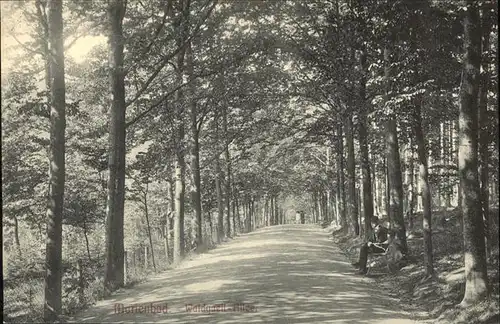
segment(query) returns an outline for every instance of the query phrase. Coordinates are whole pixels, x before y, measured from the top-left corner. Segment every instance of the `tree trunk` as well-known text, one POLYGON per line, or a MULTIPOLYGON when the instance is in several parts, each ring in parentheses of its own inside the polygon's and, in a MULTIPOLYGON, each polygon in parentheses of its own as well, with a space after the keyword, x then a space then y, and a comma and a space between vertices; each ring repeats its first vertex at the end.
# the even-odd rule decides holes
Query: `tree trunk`
POLYGON ((165 216, 164 235, 164 241, 165 257, 168 264, 170 261, 170 254, 169 249, 170 251, 169 245, 170 233, 169 235, 170 229, 169 215, 167 212, 165 216))
POLYGON ((229 148, 228 121, 227 113, 228 115, 227 105, 224 105, 223 112, 223 124, 224 138, 225 142, 224 145, 224 149, 226 169, 225 194, 225 200, 227 212, 226 215, 227 233, 227 237, 231 237, 231 212, 230 208, 231 200, 231 164, 229 148))
POLYGON ((217 203, 218 215, 217 240, 219 244, 222 240, 224 236, 224 229, 223 225, 224 217, 224 208, 222 195, 221 180, 221 176, 220 161, 218 155, 215 160, 216 167, 215 168, 216 175, 216 179, 215 183, 216 187, 217 203))
MULTIPOLYGON (((374 214, 380 217, 381 213, 381 200, 383 196, 383 194, 381 191, 381 187, 379 183, 378 170, 378 166, 375 160, 374 162, 372 176, 373 174, 373 189, 374 197, 373 201, 374 209, 374 214)), ((369 149, 370 156, 372 155, 369 149)), ((370 160, 372 160, 371 157, 370 160)))
POLYGON ((240 201, 238 193, 237 194, 236 192, 235 197, 236 212, 237 220, 238 232, 241 232, 242 229, 241 226, 240 207, 239 201, 240 201))
POLYGON ((371 232, 371 219, 374 213, 372 185, 369 150, 368 143, 367 118, 368 108, 366 104, 366 78, 365 74, 366 68, 366 55, 363 51, 360 56, 360 65, 362 73, 359 92, 362 106, 362 112, 360 115, 360 119, 358 128, 359 132, 359 137, 362 173, 362 199, 364 216, 365 230, 365 238, 367 239, 371 232))
POLYGON ((18 218, 15 216, 13 217, 14 221, 14 236, 16 248, 19 257, 23 256, 22 255, 21 248, 20 244, 19 231, 19 229, 18 218))
POLYGON ((392 220, 390 206, 390 199, 391 195, 390 190, 390 181, 387 162, 387 156, 384 160, 384 175, 385 185, 384 189, 385 189, 384 205, 387 219, 391 225, 389 226, 392 226, 392 220))
MULTIPOLYGON (((401 168, 401 164, 399 151, 397 125, 394 114, 391 114, 387 123, 386 138, 387 162, 388 168, 390 195, 390 204, 391 222, 398 238, 401 243, 402 253, 407 254, 406 232, 404 220, 403 203, 403 192, 401 168)), ((387 84, 387 100, 390 100, 389 93, 390 94, 392 73, 390 66, 391 62, 391 51, 387 45, 384 51, 385 69, 385 76, 387 84)))
POLYGON ((271 196, 270 199, 270 214, 271 226, 276 225, 275 222, 275 207, 274 209, 275 201, 274 196, 271 196))
MULTIPOLYGON (((178 264, 184 256, 185 245, 184 230, 184 212, 185 190, 185 160, 184 117, 185 113, 184 108, 184 92, 180 89, 176 91, 175 104, 175 148, 175 163, 174 168, 175 190, 175 205, 174 228, 174 263, 178 264)), ((176 83, 179 85, 183 83, 184 73, 184 69, 185 49, 181 49, 177 55, 176 83)), ((177 43, 179 48, 186 38, 184 28, 186 24, 184 16, 179 25, 179 33, 177 43)), ((182 2, 184 6, 185 1, 182 2)), ((183 6, 183 13, 185 9, 183 6)))
POLYGON ((237 233, 236 216, 236 204, 235 202, 236 198, 234 192, 234 188, 232 188, 231 196, 232 198, 232 220, 233 230, 233 234, 235 237, 237 233))
POLYGON ((89 261, 91 261, 91 256, 89 243, 88 234, 88 230, 86 222, 86 218, 84 215, 83 220, 83 232, 85 240, 86 245, 86 249, 89 261))
POLYGON ((414 144, 412 139, 410 137, 410 143, 409 147, 410 151, 409 168, 409 174, 408 197, 408 224, 409 230, 412 230, 414 225, 413 220, 414 220, 415 204, 415 180, 414 182, 415 177, 414 172, 415 174, 414 157, 414 144))
POLYGON ((492 222, 490 221, 489 204, 489 185, 488 181, 489 175, 489 149, 488 149, 490 138, 490 122, 488 118, 488 110, 487 97, 489 85, 489 54, 490 46, 489 41, 492 21, 489 12, 489 8, 482 8, 482 24, 481 29, 482 37, 482 57, 480 82, 478 102, 479 112, 479 170, 481 206, 482 215, 485 226, 485 235, 487 252, 488 256, 492 250, 492 245, 493 233, 491 229, 492 222))
POLYGON ((189 77, 190 87, 189 85, 190 97, 190 128, 191 152, 190 161, 192 181, 191 192, 191 200, 193 211, 194 209, 196 224, 196 238, 197 248, 201 247, 203 243, 202 228, 203 224, 202 217, 201 190, 200 164, 199 147, 198 113, 197 108, 197 103, 195 97, 195 85, 194 80, 195 78, 193 70, 193 56, 191 42, 189 42, 186 49, 186 69, 189 77))
POLYGON ((432 238, 432 234, 431 199, 432 195, 431 194, 428 176, 428 161, 424 135, 422 129, 421 104, 417 103, 414 108, 414 127, 415 137, 417 144, 417 149, 419 165, 419 180, 421 191, 423 210, 424 260, 426 272, 426 275, 434 275, 433 257, 432 238))
POLYGON ((459 169, 462 197, 461 205, 464 222, 464 254, 466 283, 464 297, 460 305, 465 307, 487 297, 488 293, 488 282, 486 270, 486 260, 483 221, 480 206, 480 191, 477 168, 478 164, 477 138, 478 130, 478 94, 480 59, 480 22, 478 9, 476 1, 468 0, 464 23, 464 44, 465 54, 460 97, 459 126, 459 136, 460 140, 459 151, 459 169))
POLYGON ((436 204, 439 209, 442 207, 442 183, 443 181, 442 176, 443 154, 443 148, 444 144, 443 140, 444 130, 443 124, 441 121, 439 124, 439 130, 437 142, 438 146, 437 150, 438 158, 436 165, 437 163, 437 168, 435 172, 436 176, 438 180, 436 186, 436 194, 437 204, 436 204))
POLYGON ((148 205, 147 197, 148 189, 148 184, 146 184, 146 189, 144 197, 144 209, 148 234, 149 241, 150 245, 152 261, 154 269, 156 273, 156 266, 154 254, 154 249, 150 224, 149 220, 148 205))
POLYGON ((65 177, 65 130, 66 126, 65 113, 65 86, 64 63, 63 34, 62 1, 49 0, 47 4, 48 11, 47 16, 50 55, 46 58, 49 62, 51 78, 50 87, 51 96, 50 109, 50 122, 49 177, 50 181, 49 190, 49 198, 47 212, 46 268, 45 287, 44 320, 48 322, 55 322, 61 313, 62 252, 62 225, 65 177))
POLYGON ((251 207, 252 211, 251 216, 252 214, 250 228, 251 231, 255 230, 256 216, 255 198, 252 198, 251 203, 251 207))
POLYGON ((124 236, 123 232, 124 212, 125 182, 125 107, 124 58, 124 40, 122 24, 126 8, 126 2, 122 0, 114 0, 109 2, 108 13, 108 18, 110 25, 109 47, 110 55, 110 82, 112 97, 109 126, 110 130, 109 139, 109 170, 107 216, 107 260, 105 274, 105 283, 109 290, 114 290, 124 285, 123 265, 124 261, 124 236))
POLYGON ((348 116, 347 119, 346 137, 347 143, 347 165, 348 187, 348 212, 351 219, 351 230, 354 235, 359 236, 358 206, 356 200, 356 179, 354 143, 354 131, 352 121, 352 116, 348 116))
POLYGON ((243 223, 244 229, 243 229, 245 233, 247 232, 248 212, 248 204, 246 200, 246 198, 244 198, 242 202, 243 212, 243 223))
POLYGON ((339 206, 341 226, 342 230, 348 230, 347 218, 346 213, 346 196, 344 182, 345 184, 344 175, 344 156, 343 139, 343 135, 342 124, 338 122, 337 129, 337 151, 338 155, 337 168, 337 178, 339 197, 339 206))

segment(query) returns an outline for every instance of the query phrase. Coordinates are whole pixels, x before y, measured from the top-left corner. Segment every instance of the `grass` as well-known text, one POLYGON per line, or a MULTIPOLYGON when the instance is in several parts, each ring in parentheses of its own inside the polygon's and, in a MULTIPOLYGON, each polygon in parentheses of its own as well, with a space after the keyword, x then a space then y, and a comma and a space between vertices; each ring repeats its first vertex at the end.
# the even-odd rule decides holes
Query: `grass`
MULTIPOLYGON (((499 303, 499 272, 498 268, 499 256, 498 248, 494 249, 488 261, 488 274, 491 292, 491 296, 488 300, 464 309, 458 306, 463 296, 465 288, 465 281, 463 263, 463 238, 460 228, 457 211, 433 211, 433 219, 448 219, 447 223, 437 227, 433 232, 433 246, 436 277, 426 277, 423 260, 423 244, 421 222, 422 224, 422 215, 417 215, 415 224, 417 224, 408 237, 408 246, 411 257, 408 265, 403 268, 395 275, 389 275, 383 264, 375 264, 374 269, 370 271, 374 279, 374 283, 382 289, 399 298, 404 309, 413 313, 416 319, 429 320, 435 323, 446 324, 472 323, 476 324, 499 323, 500 308, 499 303)), ((353 238, 347 234, 336 232, 333 239, 353 262, 357 259, 359 250, 354 247, 363 241, 359 238, 353 238)), ((498 214, 498 209, 491 212, 498 214)), ((498 241, 493 244, 498 247, 498 241)))

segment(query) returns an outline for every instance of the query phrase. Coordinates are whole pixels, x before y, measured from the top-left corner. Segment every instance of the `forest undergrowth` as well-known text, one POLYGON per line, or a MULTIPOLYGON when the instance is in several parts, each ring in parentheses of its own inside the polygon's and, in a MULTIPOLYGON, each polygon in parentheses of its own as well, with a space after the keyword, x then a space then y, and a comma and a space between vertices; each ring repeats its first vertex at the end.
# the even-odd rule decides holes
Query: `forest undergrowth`
MULTIPOLYGON (((422 222, 422 214, 418 213, 415 218, 415 227, 407 232, 409 253, 409 263, 395 274, 389 274, 382 258, 372 258, 371 269, 367 276, 373 279, 373 284, 400 301, 399 305, 406 311, 410 312, 416 320, 429 321, 433 323, 456 324, 466 323, 479 324, 490 324, 499 323, 500 319, 499 258, 498 241, 494 242, 494 247, 488 260, 488 276, 491 294, 488 300, 464 309, 458 306, 463 296, 465 288, 465 279, 463 259, 463 240, 457 210, 433 211, 433 217, 443 221, 433 228, 432 238, 435 266, 435 277, 426 276, 425 271, 423 253, 422 222)), ((359 247, 364 241, 359 237, 354 238, 349 234, 338 231, 333 233, 333 240, 352 262, 357 261, 359 254, 359 247)), ((498 215, 498 209, 492 209, 491 213, 498 215)))

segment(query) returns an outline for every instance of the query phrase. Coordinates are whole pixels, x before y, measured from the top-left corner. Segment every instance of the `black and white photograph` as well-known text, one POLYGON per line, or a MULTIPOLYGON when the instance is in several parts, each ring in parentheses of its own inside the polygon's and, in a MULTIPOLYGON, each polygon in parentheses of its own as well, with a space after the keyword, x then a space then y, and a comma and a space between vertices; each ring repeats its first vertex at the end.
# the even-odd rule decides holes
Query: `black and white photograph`
POLYGON ((500 324, 499 203, 498 0, 0 0, 3 323, 46 323, 381 324, 500 324))

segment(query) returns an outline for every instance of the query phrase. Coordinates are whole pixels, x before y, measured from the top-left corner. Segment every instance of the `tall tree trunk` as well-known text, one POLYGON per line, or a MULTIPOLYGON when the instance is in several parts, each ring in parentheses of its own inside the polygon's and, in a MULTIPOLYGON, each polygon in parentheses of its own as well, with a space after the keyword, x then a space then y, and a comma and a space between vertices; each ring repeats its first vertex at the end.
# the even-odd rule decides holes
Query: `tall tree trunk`
POLYGON ((109 126, 110 130, 109 139, 109 169, 107 215, 107 260, 105 272, 105 284, 111 291, 124 285, 124 236, 123 232, 124 214, 125 182, 125 111, 124 55, 124 40, 122 24, 126 8, 126 2, 122 0, 114 0, 109 2, 108 13, 108 19, 110 24, 109 47, 110 83, 112 98, 109 126))
POLYGON ((317 196, 316 190, 313 190, 312 192, 311 201, 313 208, 313 223, 316 223, 318 219, 317 196))
POLYGON ((224 139, 225 141, 224 146, 225 162, 226 170, 225 193, 225 200, 227 212, 226 215, 227 233, 227 237, 231 237, 231 212, 230 208, 231 200, 231 164, 229 148, 230 141, 229 143, 228 126, 228 110, 226 105, 224 105, 223 112, 223 123, 224 139))
POLYGON ((233 231, 233 235, 236 236, 237 232, 236 215, 236 199, 234 191, 234 188, 232 188, 231 197, 232 195, 232 219, 233 231))
POLYGON ((415 206, 415 180, 414 182, 415 177, 414 172, 415 174, 414 157, 414 144, 412 138, 410 138, 409 150, 410 150, 409 169, 409 173, 408 196, 408 224, 409 230, 412 230, 414 225, 413 222, 414 218, 415 206))
POLYGON ((479 109, 479 172, 480 186, 481 208, 483 220, 485 224, 487 254, 491 254, 493 234, 491 230, 492 223, 490 219, 489 206, 489 149, 488 149, 490 138, 490 122, 488 118, 488 109, 487 98, 490 74, 489 73, 489 54, 490 46, 489 42, 492 20, 489 13, 490 8, 482 8, 482 24, 481 28, 482 48, 481 74, 480 78, 479 99, 478 105, 479 109))
POLYGON ((250 228, 251 231, 255 230, 256 216, 255 198, 253 197, 252 196, 251 204, 252 214, 250 228))
POLYGON ((274 202, 275 204, 274 198, 272 195, 270 198, 270 226, 275 225, 275 215, 274 202))
POLYGON ((236 214, 237 218, 237 222, 238 232, 241 232, 242 228, 241 227, 241 222, 240 209, 240 205, 239 201, 240 201, 238 193, 236 191, 235 196, 236 214))
POLYGON ((439 130, 437 142, 438 147, 437 150, 437 168, 435 171, 436 177, 438 180, 436 186, 436 196, 437 202, 436 204, 438 208, 442 208, 442 176, 443 154, 443 148, 444 144, 443 139, 443 133, 444 129, 443 124, 441 121, 439 124, 439 130))
POLYGON ((274 196, 274 214, 276 218, 276 223, 274 224, 278 225, 279 223, 279 206, 277 202, 277 196, 274 196))
POLYGON ((62 8, 62 1, 49 0, 47 4, 47 19, 50 55, 46 58, 49 62, 50 73, 52 77, 50 81, 50 120, 49 179, 49 198, 47 212, 46 268, 45 287, 44 320, 48 322, 55 322, 61 313, 62 248, 62 222, 65 180, 65 130, 66 126, 65 111, 65 87, 62 8))
POLYGON ((356 201, 356 176, 355 161, 354 138, 354 132, 352 120, 352 115, 347 117, 346 139, 347 141, 347 166, 348 188, 348 212, 351 219, 351 230, 354 235, 358 237, 359 234, 358 205, 356 201))
MULTIPOLYGON (((175 146, 175 161, 174 168, 175 190, 175 205, 174 228, 174 263, 176 264, 180 262, 184 256, 185 248, 184 225, 185 181, 185 140, 184 117, 185 113, 184 109, 185 98, 182 89, 176 90, 175 101, 175 126, 174 130, 175 146)), ((182 0, 180 3, 182 10, 178 23, 176 24, 177 30, 177 47, 181 49, 177 55, 176 78, 176 84, 181 85, 184 79, 186 46, 181 48, 187 37, 187 29, 188 25, 187 18, 189 15, 189 0, 182 0)))
POLYGON ((327 145, 326 152, 326 174, 327 182, 325 190, 326 188, 326 220, 330 223, 332 220, 333 216, 332 205, 331 200, 332 202, 331 191, 332 184, 331 171, 331 164, 330 155, 331 147, 327 145))
MULTIPOLYGON (((381 200, 383 196, 382 189, 381 191, 381 186, 379 183, 378 169, 378 165, 374 159, 373 170, 372 174, 373 176, 373 181, 374 203, 374 214, 380 217, 382 208, 381 205, 381 200)), ((372 155, 369 149, 369 152, 370 156, 372 155)), ((369 159, 372 160, 372 158, 369 159)))
POLYGON ((466 286, 464 297, 461 303, 464 307, 483 299, 488 296, 488 282, 486 270, 486 258, 484 236, 484 226, 480 206, 480 191, 477 168, 478 164, 477 138, 478 130, 478 95, 481 41, 479 14, 476 1, 467 0, 467 8, 464 21, 464 46, 465 52, 460 99, 459 124, 459 136, 460 140, 459 151, 459 169, 462 197, 461 205, 464 222, 464 253, 466 286))
POLYGON ((170 213, 166 212, 165 215, 164 235, 164 240, 165 240, 164 244, 165 250, 165 255, 167 263, 169 263, 171 258, 170 255, 170 248, 169 244, 170 238, 170 213))
MULTIPOLYGON (((399 151, 397 126, 394 114, 391 114, 387 123, 386 138, 387 162, 388 168, 390 195, 390 200, 391 222, 398 238, 400 241, 403 254, 407 253, 406 231, 404 222, 403 201, 403 191, 400 156, 399 151)), ((384 50, 385 70, 385 76, 387 84, 387 100, 390 100, 390 96, 392 72, 390 67, 391 61, 391 50, 387 45, 384 50)))
POLYGON ((144 195, 144 209, 148 234, 149 241, 150 245, 152 261, 154 270, 156 273, 156 266, 154 254, 154 249, 152 237, 151 228, 149 219, 148 206, 147 193, 148 195, 148 185, 146 182, 146 187, 144 195))
POLYGON ((348 230, 348 226, 346 212, 346 196, 344 182, 345 184, 344 173, 344 156, 343 137, 343 133, 342 124, 338 122, 337 129, 337 152, 338 156, 337 165, 337 180, 339 201, 339 205, 341 228, 346 231, 348 230))
POLYGON ((414 108, 414 127, 415 137, 417 144, 417 149, 419 165, 419 179, 423 208, 423 218, 424 252, 424 260, 426 272, 426 275, 434 275, 434 273, 432 239, 432 230, 431 203, 432 201, 428 173, 428 159, 424 136, 422 127, 421 104, 419 101, 414 108))
POLYGON ((387 155, 384 159, 384 173, 385 179, 384 177, 385 182, 384 183, 385 185, 384 190, 385 188, 384 205, 387 219, 389 222, 391 227, 392 225, 392 221, 390 205, 390 199, 391 195, 390 190, 390 180, 389 176, 387 160, 387 155))
POLYGON ((248 212, 248 205, 246 197, 244 197, 242 201, 243 213, 243 229, 242 229, 246 234, 247 230, 248 212))
POLYGON ((360 62, 359 62, 362 73, 360 84, 359 93, 362 106, 361 111, 359 125, 358 125, 360 149, 362 174, 362 198, 364 217, 365 229, 364 233, 367 240, 371 232, 371 219, 374 213, 372 185, 368 139, 368 133, 367 128, 368 124, 367 119, 368 108, 366 102, 366 78, 365 74, 366 70, 366 53, 363 51, 360 55, 360 62))
POLYGON ((217 202, 218 216, 217 239, 219 243, 221 242, 224 236, 224 229, 223 225, 224 217, 224 209, 221 184, 221 174, 220 161, 218 155, 215 160, 215 165, 216 179, 215 183, 216 187, 217 202))
POLYGON ((201 248, 203 241, 202 231, 203 227, 202 214, 200 168, 199 143, 198 117, 197 104, 195 97, 195 91, 193 57, 191 42, 188 42, 186 50, 186 68, 189 78, 190 86, 189 84, 190 98, 190 137, 191 143, 190 161, 192 182, 191 191, 191 202, 195 214, 196 226, 196 238, 197 248, 201 248))

